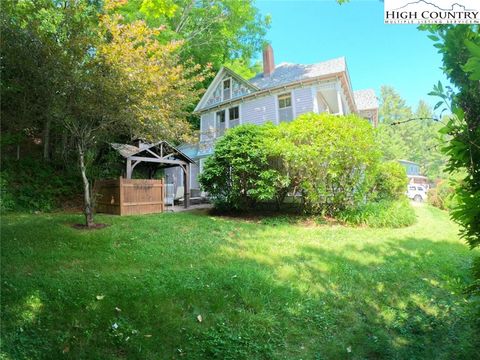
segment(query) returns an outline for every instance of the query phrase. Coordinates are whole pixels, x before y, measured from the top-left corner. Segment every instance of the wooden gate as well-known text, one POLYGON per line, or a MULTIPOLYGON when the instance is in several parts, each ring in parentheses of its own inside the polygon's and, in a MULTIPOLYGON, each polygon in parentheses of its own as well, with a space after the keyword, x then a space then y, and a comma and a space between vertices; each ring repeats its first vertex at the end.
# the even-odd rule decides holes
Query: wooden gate
POLYGON ((120 178, 111 180, 99 180, 95 181, 94 190, 96 202, 96 212, 121 215, 159 213, 164 211, 164 185, 163 180, 131 179, 126 179, 120 178))

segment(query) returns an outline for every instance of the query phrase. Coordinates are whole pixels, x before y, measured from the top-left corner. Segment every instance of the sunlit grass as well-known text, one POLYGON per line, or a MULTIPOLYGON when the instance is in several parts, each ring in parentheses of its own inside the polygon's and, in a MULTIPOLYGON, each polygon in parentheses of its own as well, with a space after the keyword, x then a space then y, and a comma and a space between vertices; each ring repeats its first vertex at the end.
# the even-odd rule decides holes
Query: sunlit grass
POLYGON ((70 224, 82 220, 78 215, 7 215, 2 220, 2 305, 2 358, 23 359, 79 358, 102 359, 214 358, 223 359, 310 359, 369 358, 428 359, 475 358, 477 346, 471 335, 476 332, 473 316, 462 291, 469 278, 469 268, 473 254, 457 237, 457 228, 448 219, 448 214, 429 207, 417 207, 418 222, 413 226, 400 229, 378 229, 343 227, 338 225, 304 226, 272 221, 256 222, 210 216, 203 213, 181 213, 128 217, 98 216, 98 220, 110 224, 107 228, 90 232, 71 229, 70 224))

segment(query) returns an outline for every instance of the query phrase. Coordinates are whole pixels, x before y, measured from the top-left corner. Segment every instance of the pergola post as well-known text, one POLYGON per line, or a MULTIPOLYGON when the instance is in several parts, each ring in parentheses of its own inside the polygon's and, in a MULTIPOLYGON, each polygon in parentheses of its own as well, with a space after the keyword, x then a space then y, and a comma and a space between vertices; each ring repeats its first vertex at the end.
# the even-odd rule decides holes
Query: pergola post
POLYGON ((132 160, 127 158, 126 165, 126 177, 127 179, 131 179, 133 169, 132 166, 132 160))
POLYGON ((184 207, 187 208, 189 207, 190 189, 190 164, 187 163, 183 168, 184 170, 184 207))

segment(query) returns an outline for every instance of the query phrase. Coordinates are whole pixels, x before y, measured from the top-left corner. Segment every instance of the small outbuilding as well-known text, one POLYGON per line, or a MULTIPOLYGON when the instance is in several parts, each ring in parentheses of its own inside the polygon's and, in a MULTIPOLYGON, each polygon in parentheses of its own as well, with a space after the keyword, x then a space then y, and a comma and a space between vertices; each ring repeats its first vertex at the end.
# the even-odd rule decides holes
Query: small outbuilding
POLYGON ((190 166, 196 164, 191 158, 175 147, 165 141, 158 142, 151 144, 136 140, 135 145, 115 143, 111 145, 126 161, 125 179, 113 180, 100 180, 95 183, 95 192, 98 196, 97 211, 102 212, 121 215, 128 214, 142 214, 160 212, 164 211, 165 205, 165 185, 163 180, 154 180, 155 172, 160 169, 179 167, 183 174, 183 202, 185 208, 189 207, 190 199, 190 166), (141 163, 147 166, 149 179, 132 179, 133 170, 141 163))
POLYGON ((183 173, 184 195, 184 206, 189 207, 190 187, 190 166, 195 163, 190 157, 166 141, 157 142, 152 144, 137 140, 135 145, 112 143, 112 147, 120 153, 126 160, 126 178, 131 180, 133 171, 137 165, 143 163, 149 165, 149 177, 153 178, 158 169, 163 168, 180 167, 183 173))

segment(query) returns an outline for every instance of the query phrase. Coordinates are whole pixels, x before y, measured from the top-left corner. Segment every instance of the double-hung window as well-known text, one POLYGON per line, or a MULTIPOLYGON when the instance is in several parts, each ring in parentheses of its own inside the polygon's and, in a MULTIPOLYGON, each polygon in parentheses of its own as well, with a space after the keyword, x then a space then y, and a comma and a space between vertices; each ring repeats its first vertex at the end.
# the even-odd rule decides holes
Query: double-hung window
POLYGON ((287 122, 293 120, 293 112, 291 95, 292 94, 288 93, 287 94, 283 94, 278 96, 278 111, 279 121, 285 121, 287 122))
POLYGON ((231 79, 227 79, 223 80, 223 100, 229 100, 231 97, 231 79))
POLYGON ((229 128, 232 128, 238 125, 239 125, 239 118, 240 120, 239 113, 239 108, 240 107, 236 106, 229 109, 229 128))
POLYGON ((216 137, 222 136, 224 134, 225 130, 225 110, 223 110, 216 113, 216 137))

